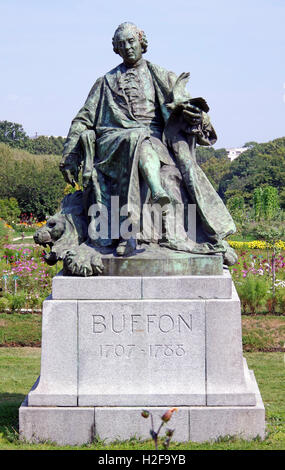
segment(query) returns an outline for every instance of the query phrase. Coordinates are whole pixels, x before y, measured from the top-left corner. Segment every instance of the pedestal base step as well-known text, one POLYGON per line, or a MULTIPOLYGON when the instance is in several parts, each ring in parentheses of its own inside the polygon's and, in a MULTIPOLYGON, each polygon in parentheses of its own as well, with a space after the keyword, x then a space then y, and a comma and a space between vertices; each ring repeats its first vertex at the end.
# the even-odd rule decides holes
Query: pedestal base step
MULTIPOLYGON (((52 441, 60 445, 80 445, 92 442, 96 436, 107 442, 129 439, 135 437, 142 439, 149 439, 150 420, 141 417, 142 407, 28 407, 26 399, 19 411, 19 424, 20 438, 32 442, 52 441)), ((185 442, 189 441, 200 442, 215 440, 220 437, 231 436, 236 436, 246 439, 252 439, 258 436, 263 439, 265 432, 265 412, 259 390, 252 371, 250 371, 254 390, 256 395, 256 406, 213 406, 179 407, 177 413, 173 413, 169 426, 175 430, 173 440, 179 442, 185 442)), ((167 408, 163 407, 148 407, 147 409, 153 413, 155 429, 159 426, 161 417, 167 408)))

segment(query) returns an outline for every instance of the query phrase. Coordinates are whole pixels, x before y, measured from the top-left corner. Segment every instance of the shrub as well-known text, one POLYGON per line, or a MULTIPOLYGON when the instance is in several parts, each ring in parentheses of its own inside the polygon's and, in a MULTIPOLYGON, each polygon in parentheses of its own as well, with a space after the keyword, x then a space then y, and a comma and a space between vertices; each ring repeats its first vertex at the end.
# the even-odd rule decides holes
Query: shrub
POLYGON ((1 313, 7 309, 9 308, 9 300, 5 297, 0 297, 0 313, 1 313))
POLYGON ((276 312, 276 308, 278 304, 277 300, 276 295, 271 295, 271 296, 267 298, 266 304, 267 308, 269 314, 273 314, 273 316, 276 312))
POLYGON ((38 308, 42 308, 41 307, 43 301, 43 298, 37 295, 31 295, 28 301, 29 308, 31 308, 33 310, 38 308))
POLYGON ((3 220, 0 219, 0 248, 2 248, 7 242, 8 244, 11 239, 12 231, 3 220))
POLYGON ((29 246, 18 244, 8 244, 0 252, 0 273, 2 277, 2 289, 6 291, 2 294, 9 302, 9 309, 16 310, 21 308, 36 309, 41 308, 42 302, 50 293, 51 289, 52 277, 61 269, 62 263, 55 266, 48 266, 44 261, 42 255, 42 248, 37 246, 29 246), (15 296, 15 287, 17 289, 15 296))
POLYGON ((244 280, 236 284, 237 289, 243 308, 245 314, 248 307, 250 313, 254 315, 261 306, 261 305, 265 303, 267 297, 270 289, 270 284, 268 280, 262 277, 258 277, 253 275, 248 275, 244 280))
POLYGON ((6 296, 9 302, 9 307, 12 311, 19 310, 25 307, 27 299, 27 293, 24 291, 19 291, 18 293, 14 294, 7 294, 7 296, 6 296))
POLYGON ((276 302, 278 307, 281 314, 285 314, 285 295, 284 288, 281 290, 277 290, 275 295, 276 299, 276 302))
POLYGON ((17 201, 14 197, 12 197, 8 198, 0 199, 0 217, 5 220, 10 224, 15 223, 20 215, 21 212, 17 201))

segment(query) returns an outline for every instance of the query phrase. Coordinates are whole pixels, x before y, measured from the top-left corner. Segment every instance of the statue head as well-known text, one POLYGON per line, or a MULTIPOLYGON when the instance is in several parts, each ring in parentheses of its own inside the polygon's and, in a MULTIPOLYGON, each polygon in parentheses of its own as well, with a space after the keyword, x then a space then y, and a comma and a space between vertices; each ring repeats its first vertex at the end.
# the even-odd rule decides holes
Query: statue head
POLYGON ((116 30, 112 39, 113 47, 114 52, 120 55, 123 59, 126 64, 131 65, 135 64, 142 56, 142 54, 146 52, 148 43, 144 31, 140 30, 135 24, 129 22, 125 22, 120 25, 116 30))

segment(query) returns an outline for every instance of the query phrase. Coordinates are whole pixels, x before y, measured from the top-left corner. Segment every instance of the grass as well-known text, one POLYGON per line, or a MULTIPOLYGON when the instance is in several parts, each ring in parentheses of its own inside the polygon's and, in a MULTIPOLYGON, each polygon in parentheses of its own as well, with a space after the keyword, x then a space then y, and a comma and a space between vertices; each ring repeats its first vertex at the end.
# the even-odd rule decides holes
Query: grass
MULTIPOLYGON (((40 348, 0 348, 0 449, 10 450, 14 449, 45 450, 59 449, 126 450, 138 449, 143 450, 154 450, 153 441, 141 441, 134 439, 122 442, 117 442, 107 445, 99 440, 91 444, 80 447, 73 447, 69 446, 61 447, 49 443, 31 444, 21 442, 18 438, 18 409, 26 394, 39 374, 40 364, 40 348)), ((224 438, 214 443, 171 443, 170 450, 204 450, 208 449, 215 450, 243 449, 248 450, 278 450, 285 449, 285 391, 284 387, 285 369, 283 354, 279 352, 268 353, 256 352, 245 354, 250 368, 254 370, 260 389, 266 409, 267 431, 267 437, 263 442, 258 439, 251 441, 246 441, 235 438, 224 438)), ((138 413, 138 419, 142 419, 138 413)), ((148 420, 145 425, 148 426, 148 420)))
POLYGON ((23 234, 24 232, 25 236, 32 235, 36 232, 36 229, 34 228, 30 228, 32 229, 27 229, 23 230, 19 229, 19 230, 14 229, 14 232, 13 233, 15 237, 22 236, 22 232, 23 234))
POLYGON ((236 234, 231 235, 227 237, 227 240, 238 241, 244 241, 242 242, 248 241, 252 241, 256 240, 256 237, 252 235, 243 235, 235 233, 236 234))
POLYGON ((42 316, 37 314, 29 314, 11 313, 13 314, 2 313, 0 316, 0 346, 40 346, 41 338, 41 324, 42 316))
MULTIPOLYGON (((33 232, 29 233, 24 237, 24 239, 16 237, 19 239, 12 241, 12 244, 19 245, 24 243, 26 245, 34 245, 33 239, 29 237, 31 236, 35 233, 33 232)), ((21 235, 17 234, 15 235, 19 235, 19 236, 21 235)))
POLYGON ((243 336, 242 338, 243 342, 244 351, 265 351, 284 350, 285 342, 285 316, 258 315, 256 316, 242 316, 243 336))

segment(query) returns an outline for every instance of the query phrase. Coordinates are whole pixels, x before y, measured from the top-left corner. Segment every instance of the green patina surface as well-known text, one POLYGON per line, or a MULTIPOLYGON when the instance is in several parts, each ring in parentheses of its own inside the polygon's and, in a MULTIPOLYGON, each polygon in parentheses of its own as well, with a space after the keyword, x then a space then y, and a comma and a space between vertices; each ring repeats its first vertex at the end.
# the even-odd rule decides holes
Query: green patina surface
POLYGON ((104 267, 103 275, 118 276, 168 276, 175 275, 179 276, 188 275, 223 275, 223 260, 222 255, 197 255, 189 253, 171 252, 163 256, 149 257, 151 255, 142 253, 135 256, 124 258, 103 255, 102 259, 104 267))
MULTIPOLYGON (((52 264, 63 258, 65 273, 70 275, 89 276, 101 274, 102 266, 100 249, 108 247, 112 248, 114 257, 119 256, 124 257, 130 254, 130 246, 126 246, 127 234, 131 230, 133 239, 148 243, 152 236, 146 238, 144 225, 142 239, 140 235, 145 205, 163 207, 164 217, 157 241, 159 245, 167 246, 169 262, 153 260, 148 267, 139 257, 136 262, 127 259, 116 264, 108 260, 108 267, 118 273, 130 274, 136 269, 143 275, 148 271, 155 274, 212 274, 216 261, 179 256, 174 261, 171 250, 205 254, 222 253, 224 264, 233 265, 237 259, 234 252, 224 240, 229 235, 235 232, 235 224, 223 202, 196 161, 196 145, 213 145, 218 138, 208 115, 209 107, 203 97, 192 98, 185 87, 190 73, 175 74, 144 59, 148 43, 144 32, 131 23, 124 23, 116 29, 113 39, 113 49, 122 59, 122 63, 97 80, 90 91, 85 103, 73 120, 66 141, 60 167, 66 181, 75 186, 81 171, 83 185, 82 198, 70 197, 52 223, 62 226, 62 233, 54 235, 54 226, 42 228, 36 242, 49 244, 53 248, 45 260, 52 264), (114 196, 119 201, 116 210, 119 228, 117 237, 109 230, 112 218, 112 203, 114 196), (104 206, 108 218, 107 230, 101 233, 105 215, 99 221, 97 213, 104 206), (180 204, 188 215, 178 219, 176 211, 180 204), (188 226, 196 223, 193 234, 187 234, 188 226), (175 227, 171 223, 170 211, 175 211, 175 227), (189 205, 195 205, 195 214, 189 214, 189 205)), ((138 255, 134 243, 133 254, 138 255)))

